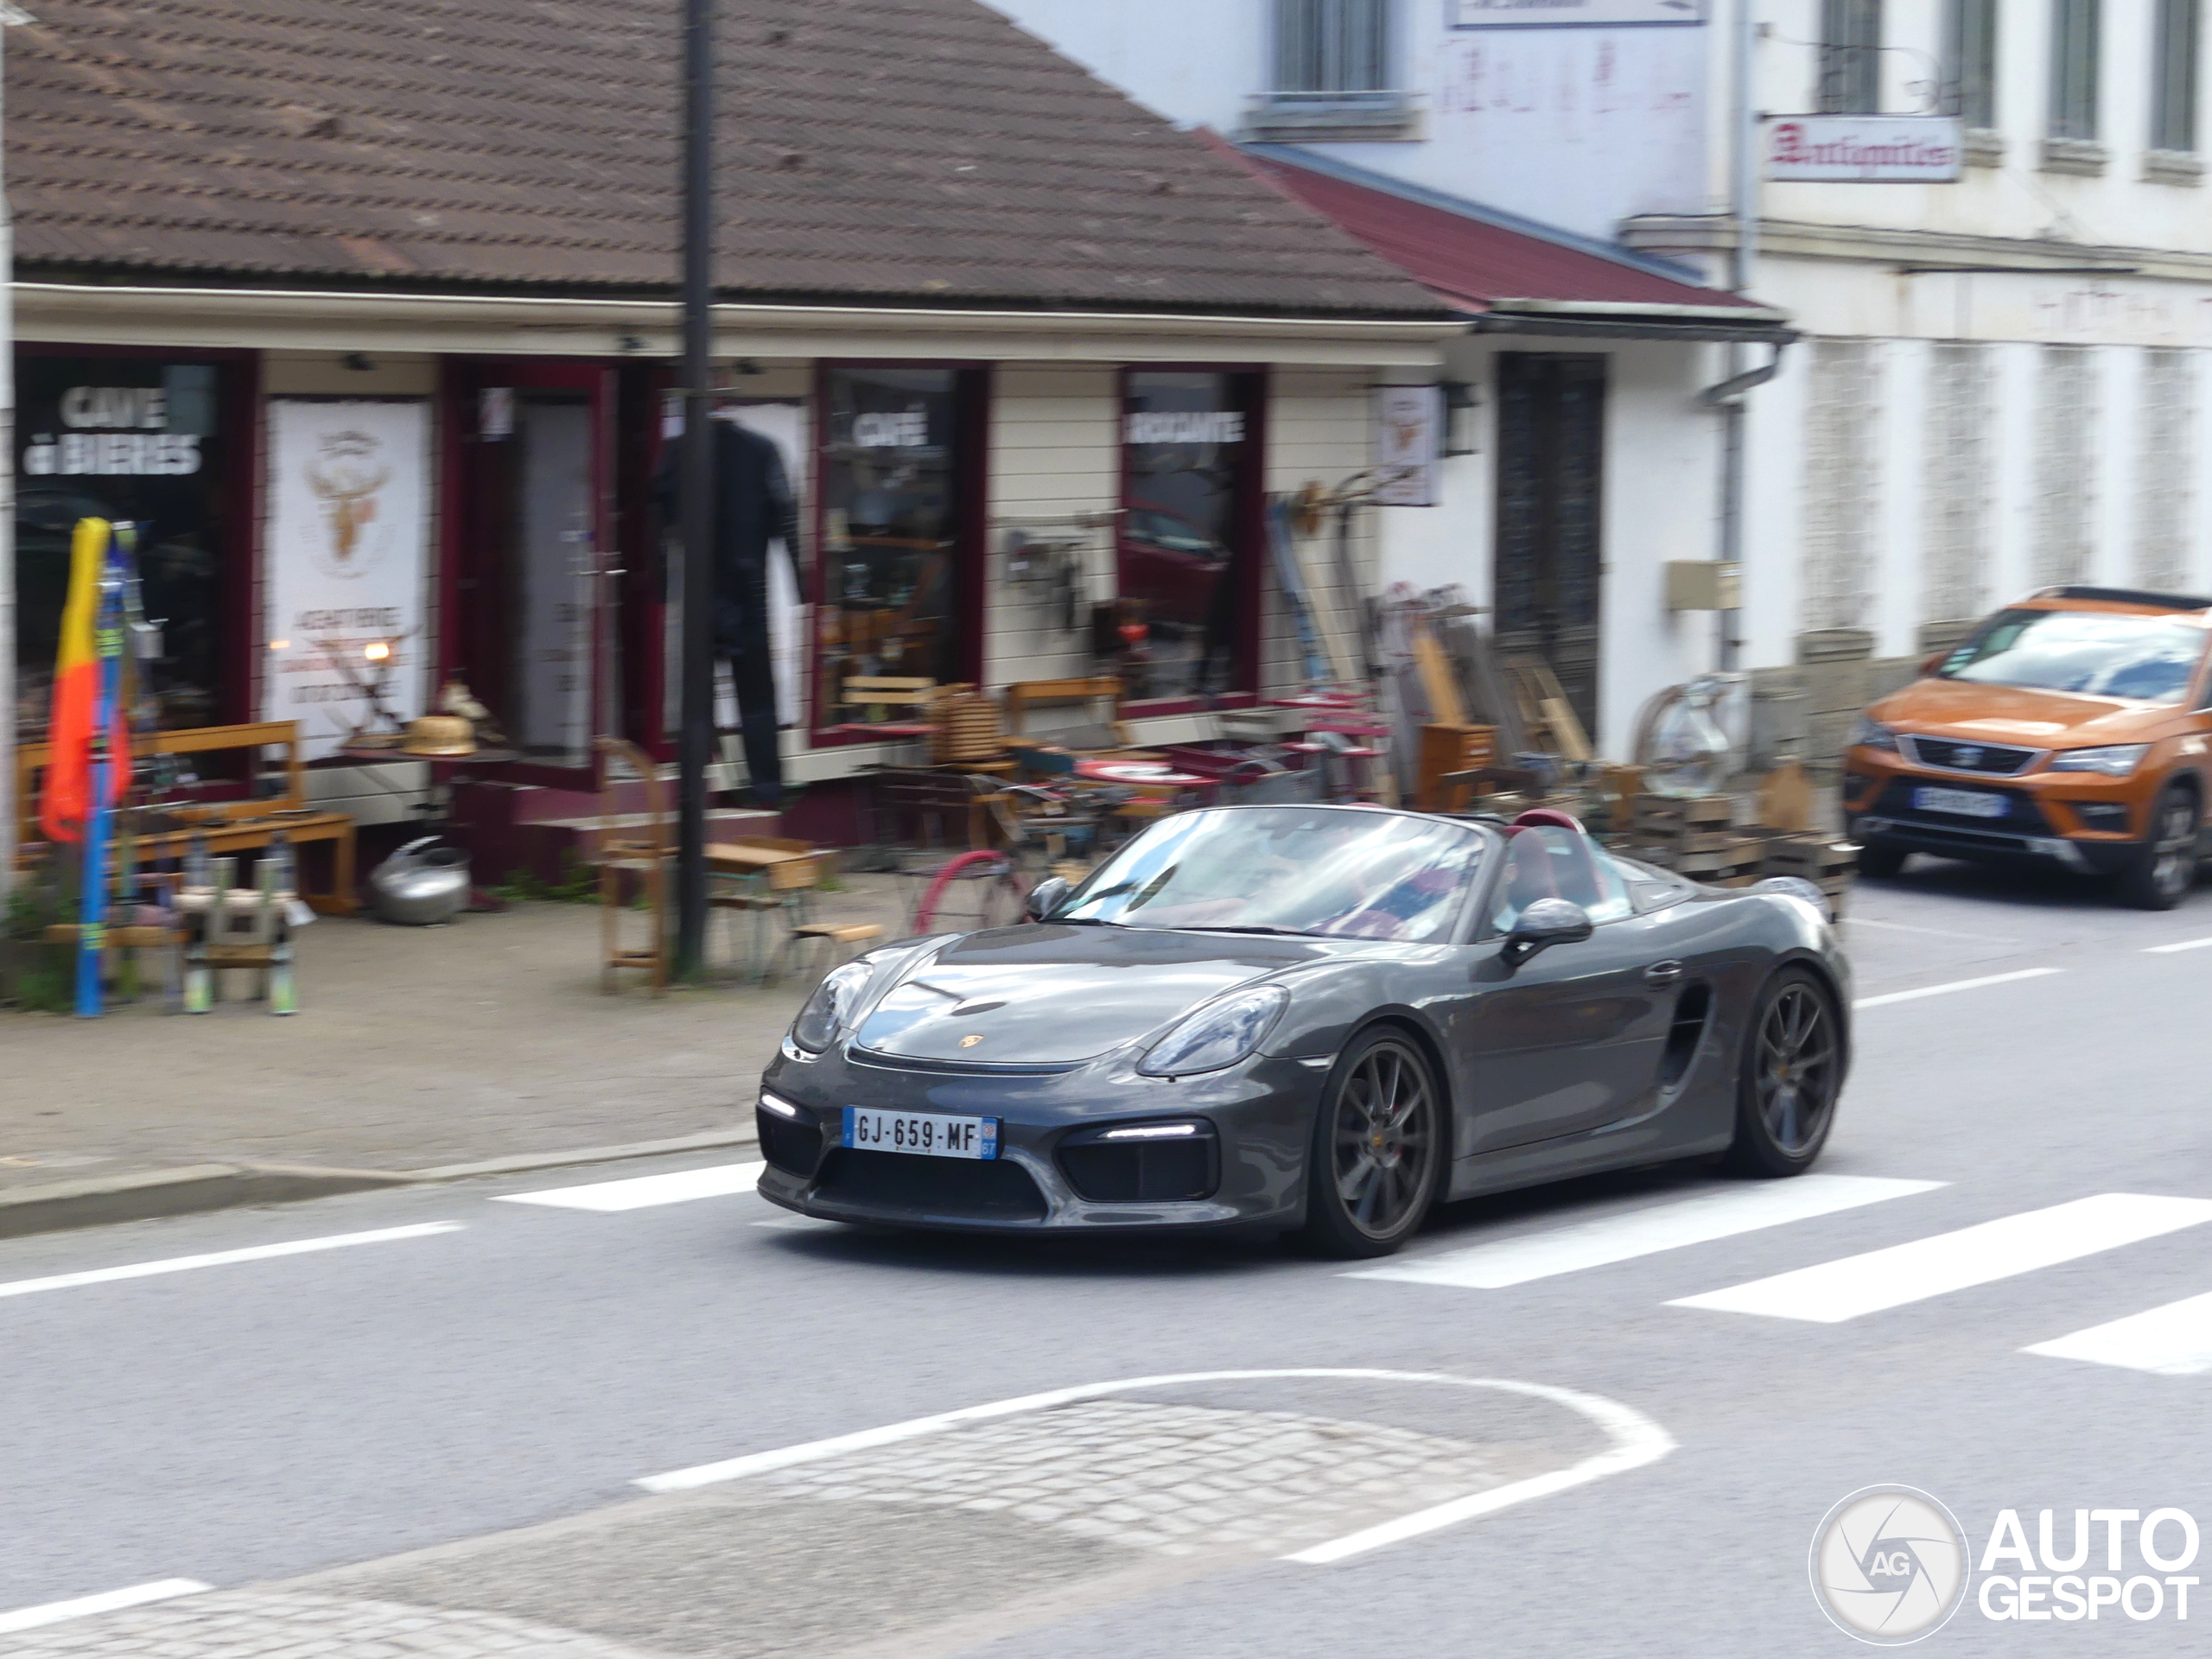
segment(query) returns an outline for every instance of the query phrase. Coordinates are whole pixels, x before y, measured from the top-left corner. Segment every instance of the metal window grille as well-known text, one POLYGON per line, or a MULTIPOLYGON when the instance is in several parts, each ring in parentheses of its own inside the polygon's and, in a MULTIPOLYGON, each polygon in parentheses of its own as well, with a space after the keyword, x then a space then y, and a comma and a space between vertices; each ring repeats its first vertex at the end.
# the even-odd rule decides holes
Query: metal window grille
POLYGON ((1923 620, 1952 621, 1974 617, 1984 608, 1992 550, 1992 488, 1995 414, 1995 379, 1991 353, 1984 345, 1939 344, 1933 350, 1929 372, 1924 497, 1927 515, 1923 620))
POLYGON ((2193 507, 2192 474, 2196 464, 2195 417, 2195 365, 2190 353, 2181 350, 2152 349, 2145 353, 2139 404, 2142 423, 2136 446, 2136 563, 2139 579, 2145 588, 2172 591, 2188 588, 2190 550, 2189 527, 2193 507))
POLYGON ((1806 484, 1804 617, 1808 629, 1858 627, 1867 613, 1878 537, 1881 480, 1878 455, 1880 361, 1874 346, 1866 341, 1822 340, 1815 343, 1811 371, 1806 484))
POLYGON ((1946 106, 1970 128, 1990 129, 1997 125, 1996 79, 1999 0, 1947 0, 1944 72, 1946 106))
POLYGON ((2036 414, 2036 489, 2034 525, 2034 577, 2040 586, 2082 581, 2090 573, 2094 550, 2095 452, 2094 442, 2099 418, 2094 357, 2089 347, 2052 346, 2043 347, 2040 396, 2036 414))
POLYGON ((1819 57, 1821 111, 1831 113, 1872 113, 1880 111, 1880 58, 1882 30, 1882 0, 1823 0, 1821 42, 1819 57))
POLYGON ((1390 89, 1390 0, 1276 0, 1276 91, 1284 92, 1333 93, 1379 92, 1390 89))
POLYGON ((2060 138, 2093 141, 2098 135, 2097 79, 2099 73, 2101 0, 2053 0, 2050 45, 2051 76, 2050 136, 2060 138))
POLYGON ((2201 39, 2201 0, 2158 0, 2154 27, 2151 143, 2153 149, 2193 153, 2197 146, 2198 64, 2201 39))

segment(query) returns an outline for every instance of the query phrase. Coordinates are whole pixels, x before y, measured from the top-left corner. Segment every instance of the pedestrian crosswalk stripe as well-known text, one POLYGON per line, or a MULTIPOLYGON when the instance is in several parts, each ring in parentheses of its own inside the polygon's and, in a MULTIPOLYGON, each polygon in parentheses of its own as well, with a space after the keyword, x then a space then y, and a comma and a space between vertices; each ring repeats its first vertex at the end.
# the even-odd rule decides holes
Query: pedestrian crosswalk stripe
POLYGON ((1742 1185, 1702 1192, 1692 1198, 1531 1234, 1495 1240, 1354 1272, 1345 1276, 1483 1289, 1501 1288, 1934 1190, 1946 1183, 1835 1174, 1808 1174, 1789 1181, 1742 1185))
POLYGON ((2202 1294, 2088 1328, 2024 1350, 2027 1353, 2177 1376, 2212 1373, 2212 1294, 2202 1294))
POLYGON ((2212 1221, 2212 1200, 2113 1193, 2097 1195, 1674 1301, 1669 1305, 1834 1324, 1873 1313, 2026 1273, 2212 1221))
POLYGON ((753 1192, 765 1163, 753 1161, 522 1193, 496 1195, 495 1201, 605 1212, 615 1212, 753 1192))

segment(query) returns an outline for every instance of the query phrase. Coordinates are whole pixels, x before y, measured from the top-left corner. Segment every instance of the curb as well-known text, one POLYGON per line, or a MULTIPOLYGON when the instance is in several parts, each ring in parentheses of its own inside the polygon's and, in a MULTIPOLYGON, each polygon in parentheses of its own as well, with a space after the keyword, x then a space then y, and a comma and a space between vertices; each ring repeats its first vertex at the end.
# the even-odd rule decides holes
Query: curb
POLYGON ((711 1131, 674 1138, 543 1154, 532 1154, 409 1171, 379 1171, 266 1164, 206 1164, 31 1186, 0 1193, 0 1239, 241 1207, 294 1203, 374 1189, 426 1185, 757 1144, 750 1125, 741 1130, 711 1131))

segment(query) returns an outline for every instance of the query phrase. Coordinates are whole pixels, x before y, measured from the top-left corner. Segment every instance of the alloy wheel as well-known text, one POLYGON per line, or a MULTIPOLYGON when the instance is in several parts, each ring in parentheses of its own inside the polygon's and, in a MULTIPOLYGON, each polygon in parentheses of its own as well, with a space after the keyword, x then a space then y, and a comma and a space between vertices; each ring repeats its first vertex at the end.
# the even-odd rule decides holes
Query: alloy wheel
POLYGON ((1773 999, 1762 1024, 1758 1053, 1757 1099, 1762 1120, 1777 1149, 1795 1158, 1819 1143, 1834 1108, 1837 1092, 1839 1052, 1835 1024, 1822 997, 1808 984, 1789 983, 1773 999))
POLYGON ((1338 1092, 1332 1129, 1333 1179, 1346 1217, 1362 1234, 1379 1239, 1391 1235, 1422 1202, 1429 1185, 1435 1155, 1437 1113, 1426 1068, 1408 1049, 1393 1040, 1376 1044, 1360 1057, 1338 1092))
POLYGON ((2158 841, 2151 874, 2153 885, 2162 895, 2178 898, 2194 880, 2196 831, 2194 809, 2189 800, 2177 794, 2170 797, 2159 814, 2158 841))

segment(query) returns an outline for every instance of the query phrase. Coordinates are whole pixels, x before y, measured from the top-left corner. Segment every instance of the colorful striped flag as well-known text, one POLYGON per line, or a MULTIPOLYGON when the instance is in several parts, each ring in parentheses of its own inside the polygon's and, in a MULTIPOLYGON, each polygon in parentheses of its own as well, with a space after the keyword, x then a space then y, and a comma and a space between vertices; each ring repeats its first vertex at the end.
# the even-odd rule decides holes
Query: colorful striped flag
MULTIPOLYGON (((93 737, 100 697, 100 668, 96 637, 101 577, 111 527, 105 519, 79 519, 73 537, 71 576, 61 624, 49 727, 50 759, 40 818, 48 836, 57 842, 79 842, 93 810, 93 737)), ((105 772, 107 804, 120 800, 130 776, 128 725, 118 706, 111 729, 111 760, 105 772)))

